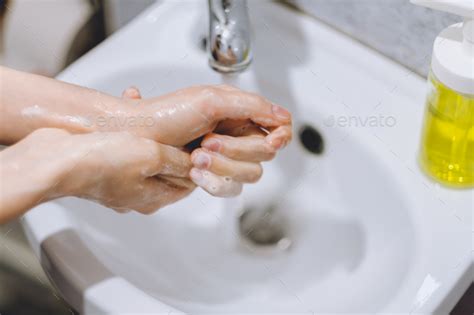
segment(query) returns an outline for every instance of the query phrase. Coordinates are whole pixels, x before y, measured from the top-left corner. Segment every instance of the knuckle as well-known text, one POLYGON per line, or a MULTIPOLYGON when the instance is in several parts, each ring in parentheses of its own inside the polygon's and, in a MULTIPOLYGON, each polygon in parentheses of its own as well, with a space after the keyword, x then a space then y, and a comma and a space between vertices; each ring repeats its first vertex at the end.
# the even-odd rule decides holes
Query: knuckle
POLYGON ((202 148, 198 148, 193 151, 192 152, 190 156, 192 161, 194 160, 199 153, 205 151, 202 148))
POLYGON ((212 120, 216 117, 217 111, 217 106, 220 102, 220 96, 219 96, 216 88, 211 86, 207 86, 200 89, 199 94, 197 98, 196 109, 205 117, 210 120, 212 120))
POLYGON ((195 150, 191 153, 191 161, 195 167, 206 169, 209 169, 213 163, 215 156, 211 153, 206 150, 200 148, 195 150), (204 153, 207 158, 205 156, 205 160, 202 159, 202 155, 200 159, 199 157, 199 153, 204 153))
POLYGON ((213 133, 206 135, 203 139, 201 145, 212 151, 219 152, 224 151, 227 149, 226 142, 226 138, 214 133, 213 133))
POLYGON ((150 139, 142 138, 138 138, 133 140, 133 142, 126 144, 129 148, 134 150, 138 154, 139 154, 143 161, 151 162, 154 165, 160 165, 165 162, 166 156, 165 150, 163 150, 162 145, 150 139))
POLYGON ((217 97, 220 92, 219 88, 215 87, 217 86, 208 85, 204 85, 206 86, 202 86, 199 91, 200 96, 204 99, 210 100, 215 98, 216 97, 217 97))
POLYGON ((265 103, 267 102, 266 98, 265 98, 259 94, 255 93, 248 93, 249 97, 257 103, 265 103))

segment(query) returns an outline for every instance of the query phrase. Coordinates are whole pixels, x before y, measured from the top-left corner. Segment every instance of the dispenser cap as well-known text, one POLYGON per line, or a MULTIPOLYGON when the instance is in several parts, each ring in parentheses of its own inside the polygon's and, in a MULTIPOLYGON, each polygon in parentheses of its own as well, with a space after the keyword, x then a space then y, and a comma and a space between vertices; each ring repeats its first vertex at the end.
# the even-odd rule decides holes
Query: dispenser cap
POLYGON ((427 7, 434 9, 447 12, 464 17, 464 22, 452 25, 447 28, 440 33, 434 42, 432 60, 432 70, 437 79, 450 88, 460 93, 474 95, 474 0, 410 0, 414 4, 427 7))

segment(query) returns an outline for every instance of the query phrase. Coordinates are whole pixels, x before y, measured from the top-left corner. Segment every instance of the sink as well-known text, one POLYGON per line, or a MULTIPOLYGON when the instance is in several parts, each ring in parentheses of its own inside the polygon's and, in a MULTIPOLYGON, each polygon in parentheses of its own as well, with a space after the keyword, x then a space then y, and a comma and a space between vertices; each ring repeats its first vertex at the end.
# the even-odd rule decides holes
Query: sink
POLYGON ((211 70, 199 43, 207 29, 202 19, 206 3, 169 1, 155 4, 124 28, 62 73, 60 79, 118 95, 129 85, 138 86, 146 98, 191 85, 227 83, 259 93, 291 109, 295 122, 295 140, 273 161, 266 163, 261 181, 245 187, 241 197, 219 200, 198 189, 189 197, 150 216, 133 213, 118 214, 95 203, 75 198, 65 198, 40 205, 25 215, 23 222, 29 239, 49 276, 72 306, 84 314, 140 312, 215 312, 252 313, 273 312, 298 313, 448 313, 472 280, 472 226, 473 190, 450 190, 432 182, 421 173, 417 164, 417 148, 424 106, 425 80, 348 37, 308 17, 271 2, 251 2, 250 13, 255 35, 254 63, 249 70, 237 76, 224 76, 211 70), (269 249, 252 243, 239 234, 239 225, 244 209, 266 208, 276 209, 289 247, 269 249), (317 131, 325 148, 316 155, 300 137, 304 130, 317 131))

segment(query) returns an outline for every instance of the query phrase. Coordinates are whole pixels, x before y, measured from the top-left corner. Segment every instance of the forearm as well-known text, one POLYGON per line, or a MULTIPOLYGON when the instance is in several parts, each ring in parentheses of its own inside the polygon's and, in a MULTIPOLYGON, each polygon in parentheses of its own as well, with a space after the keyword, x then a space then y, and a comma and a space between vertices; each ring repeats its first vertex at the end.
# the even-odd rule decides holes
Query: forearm
POLYGON ((49 127, 65 129, 74 133, 81 133, 104 129, 111 130, 113 126, 105 125, 105 121, 112 116, 116 117, 124 114, 124 103, 121 99, 90 89, 70 84, 53 79, 0 67, 0 144, 8 144, 15 143, 33 131, 40 128, 49 127))
POLYGON ((55 194, 55 185, 61 180, 61 167, 55 160, 50 163, 38 164, 34 161, 21 157, 22 152, 16 152, 15 145, 0 152, 0 224, 4 223, 16 217, 20 216, 33 207, 43 202, 50 200, 55 194))

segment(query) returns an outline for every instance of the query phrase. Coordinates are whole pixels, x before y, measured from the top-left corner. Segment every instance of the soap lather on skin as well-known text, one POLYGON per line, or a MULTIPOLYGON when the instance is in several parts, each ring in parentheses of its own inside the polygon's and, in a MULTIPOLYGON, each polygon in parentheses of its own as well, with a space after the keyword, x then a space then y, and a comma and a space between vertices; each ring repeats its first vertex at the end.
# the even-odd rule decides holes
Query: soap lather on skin
POLYGON ((190 173, 191 179, 198 185, 208 192, 213 195, 224 197, 231 197, 236 196, 240 194, 242 190, 243 184, 239 182, 234 181, 229 177, 222 177, 214 174, 208 171, 193 168, 190 173))
POLYGON ((67 126, 71 128, 78 128, 76 130, 89 131, 92 124, 90 120, 84 117, 79 116, 65 115, 50 112, 40 106, 36 104, 29 107, 22 109, 21 114, 23 116, 30 119, 37 118, 42 118, 52 122, 52 125, 62 125, 67 126))
POLYGON ((31 118, 37 116, 43 115, 47 112, 38 106, 40 105, 32 105, 34 106, 24 108, 21 112, 21 113, 23 116, 31 118))

